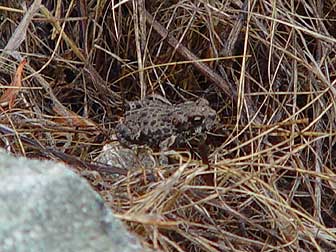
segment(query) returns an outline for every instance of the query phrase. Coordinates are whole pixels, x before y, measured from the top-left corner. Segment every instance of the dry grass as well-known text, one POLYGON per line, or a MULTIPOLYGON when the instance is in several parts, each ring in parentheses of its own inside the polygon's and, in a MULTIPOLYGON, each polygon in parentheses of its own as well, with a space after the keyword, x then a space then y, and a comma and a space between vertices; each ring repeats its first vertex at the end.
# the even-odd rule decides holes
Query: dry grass
POLYGON ((73 165, 76 170, 102 168, 90 166, 90 162, 112 134, 114 126, 122 115, 122 105, 125 100, 133 100, 152 93, 162 94, 173 102, 193 99, 197 96, 206 97, 217 112, 221 122, 207 140, 209 165, 193 154, 175 152, 176 162, 169 167, 158 167, 153 171, 139 170, 117 179, 105 173, 95 173, 92 182, 121 219, 125 220, 131 230, 139 235, 147 246, 165 251, 336 251, 336 242, 335 97, 336 5, 333 0, 321 1, 248 1, 244 4, 240 1, 86 1, 43 0, 44 6, 24 18, 24 7, 11 0, 0 3, 0 48, 7 48, 0 55, 1 72, 0 81, 4 89, 14 75, 21 56, 27 58, 22 87, 11 108, 2 107, 0 118, 1 142, 12 153, 38 158, 61 159, 73 165))

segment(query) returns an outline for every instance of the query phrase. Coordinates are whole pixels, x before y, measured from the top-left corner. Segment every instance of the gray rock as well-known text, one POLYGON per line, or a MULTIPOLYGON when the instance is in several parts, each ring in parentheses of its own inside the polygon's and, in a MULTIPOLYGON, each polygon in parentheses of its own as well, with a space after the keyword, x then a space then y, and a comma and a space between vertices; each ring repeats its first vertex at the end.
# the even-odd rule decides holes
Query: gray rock
POLYGON ((140 151, 135 151, 137 150, 124 147, 118 142, 114 142, 109 144, 104 145, 102 150, 100 154, 96 157, 95 162, 99 163, 113 166, 122 169, 126 171, 130 171, 138 169, 141 167, 148 169, 153 169, 156 165, 154 156, 149 153, 149 151, 144 148, 139 148, 140 151))
POLYGON ((103 201, 97 193, 92 190, 87 182, 61 164, 48 161, 30 160, 23 158, 16 158, 0 152, 0 252, 47 252, 94 251, 143 251, 138 240, 126 231, 119 220, 114 217, 110 209, 105 206, 103 201))

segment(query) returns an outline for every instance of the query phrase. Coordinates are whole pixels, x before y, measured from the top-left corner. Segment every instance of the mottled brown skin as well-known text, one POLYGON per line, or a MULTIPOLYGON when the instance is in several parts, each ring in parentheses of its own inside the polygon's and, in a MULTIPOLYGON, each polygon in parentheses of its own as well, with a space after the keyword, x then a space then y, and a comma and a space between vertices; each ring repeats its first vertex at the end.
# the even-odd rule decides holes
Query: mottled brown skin
POLYGON ((175 105, 170 104, 166 99, 160 96, 154 96, 143 99, 145 100, 129 102, 126 109, 124 120, 116 126, 116 135, 119 141, 126 146, 137 145, 145 145, 154 148, 159 147, 163 149, 173 145, 177 146, 187 142, 191 137, 204 135, 206 131, 211 130, 215 123, 216 117, 216 111, 211 108, 207 100, 201 98, 196 101, 189 101, 175 105))

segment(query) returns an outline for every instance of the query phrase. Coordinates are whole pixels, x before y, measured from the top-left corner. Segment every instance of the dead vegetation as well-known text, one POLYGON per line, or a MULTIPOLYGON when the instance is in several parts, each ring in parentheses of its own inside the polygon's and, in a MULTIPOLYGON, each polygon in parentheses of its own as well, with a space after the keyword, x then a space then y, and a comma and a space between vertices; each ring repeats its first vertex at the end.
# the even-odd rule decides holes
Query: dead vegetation
POLYGON ((336 227, 335 112, 335 65, 336 3, 330 0, 324 1, 244 1, 108 1, 60 0, 36 1, 25 1, 27 5, 5 0, 0 2, 0 55, 1 110, 0 121, 1 145, 12 153, 30 157, 63 160, 79 171, 105 170, 109 173, 91 173, 91 182, 130 229, 141 237, 145 246, 166 251, 336 251, 336 227), (140 98, 153 93, 163 95, 173 102, 192 100, 197 96, 205 97, 218 113, 219 125, 208 137, 205 148, 175 152, 174 162, 168 167, 158 167, 152 172, 140 168, 126 176, 115 177, 108 174, 122 171, 112 167, 95 166, 90 163, 113 133, 113 128, 122 116, 124 101, 140 98), (20 71, 15 71, 24 57, 27 61, 21 82, 20 71))

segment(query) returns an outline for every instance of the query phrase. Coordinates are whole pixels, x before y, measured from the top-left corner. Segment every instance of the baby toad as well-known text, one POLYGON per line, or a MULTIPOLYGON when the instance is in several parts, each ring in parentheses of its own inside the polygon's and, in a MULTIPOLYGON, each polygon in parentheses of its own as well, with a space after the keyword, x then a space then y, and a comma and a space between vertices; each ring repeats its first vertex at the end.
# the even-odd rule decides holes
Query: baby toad
POLYGON ((200 98, 195 101, 189 101, 174 105, 164 98, 156 95, 148 97, 143 100, 129 102, 126 107, 126 111, 123 121, 116 126, 116 135, 119 141, 126 146, 137 145, 146 145, 153 148, 159 147, 162 151, 173 145, 178 146, 187 142, 194 137, 204 135, 208 131, 212 129, 215 123, 216 115, 216 111, 211 108, 207 100, 200 98))

